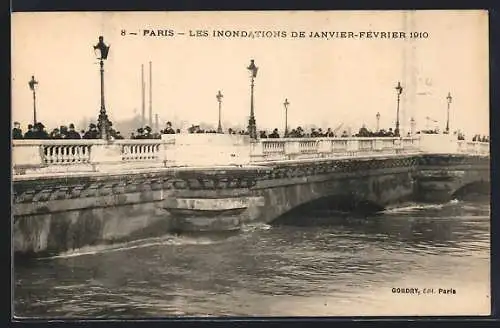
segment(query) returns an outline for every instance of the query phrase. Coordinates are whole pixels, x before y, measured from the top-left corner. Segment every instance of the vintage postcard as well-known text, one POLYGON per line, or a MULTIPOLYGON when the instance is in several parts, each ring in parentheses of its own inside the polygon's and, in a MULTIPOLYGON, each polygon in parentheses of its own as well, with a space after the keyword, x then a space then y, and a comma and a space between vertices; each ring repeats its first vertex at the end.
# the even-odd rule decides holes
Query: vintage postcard
POLYGON ((15 318, 125 318, 233 316, 379 316, 490 315, 490 179, 488 11, 473 10, 440 11, 75 12, 12 13, 12 195, 13 305, 15 318))

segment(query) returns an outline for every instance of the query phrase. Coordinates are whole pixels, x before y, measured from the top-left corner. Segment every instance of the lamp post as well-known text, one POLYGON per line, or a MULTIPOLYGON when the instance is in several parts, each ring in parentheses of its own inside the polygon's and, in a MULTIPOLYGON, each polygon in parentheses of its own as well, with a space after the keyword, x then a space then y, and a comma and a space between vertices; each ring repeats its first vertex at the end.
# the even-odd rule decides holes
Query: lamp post
POLYGON ((376 117, 376 131, 379 132, 380 130, 380 124, 379 126, 380 118, 380 114, 381 113, 377 112, 376 117))
POLYGON ((410 122, 410 134, 412 137, 415 133, 415 130, 416 124, 415 120, 412 116, 410 122))
POLYGON ((37 124, 36 113, 36 86, 38 83, 39 82, 35 80, 34 76, 32 76, 30 81, 28 82, 31 92, 32 90, 33 96, 33 125, 35 125, 37 124))
POLYGON ((107 140, 109 137, 109 131, 110 123, 107 116, 105 107, 104 94, 104 62, 107 58, 110 46, 105 45, 103 40, 103 36, 99 36, 99 41, 97 45, 93 46, 94 50, 98 50, 99 54, 98 58, 100 62, 100 83, 101 87, 100 102, 100 113, 98 119, 98 128, 100 132, 101 139, 107 140))
POLYGON ((290 103, 289 103, 287 98, 286 98, 283 104, 285 109, 285 125, 284 136, 287 137, 288 135, 288 125, 287 121, 288 111, 288 107, 290 103))
POLYGON ((452 97, 450 92, 449 92, 446 98, 447 100, 447 117, 446 130, 446 134, 449 134, 449 117, 450 105, 452 101, 452 97))
POLYGON ((398 80, 398 83, 396 87, 395 88, 397 92, 397 108, 396 123, 395 130, 394 132, 395 136, 399 136, 400 135, 399 126, 399 119, 400 101, 400 96, 403 90, 403 88, 398 80))
POLYGON ((246 68, 250 71, 251 77, 251 89, 250 110, 250 114, 248 128, 248 132, 251 139, 257 139, 256 123, 255 119, 254 110, 254 80, 256 77, 258 71, 258 67, 255 64, 253 59, 251 59, 250 65, 246 68))
POLYGON ((222 127, 221 124, 221 104, 223 96, 220 90, 219 90, 216 96, 218 103, 218 124, 217 133, 223 133, 222 127))

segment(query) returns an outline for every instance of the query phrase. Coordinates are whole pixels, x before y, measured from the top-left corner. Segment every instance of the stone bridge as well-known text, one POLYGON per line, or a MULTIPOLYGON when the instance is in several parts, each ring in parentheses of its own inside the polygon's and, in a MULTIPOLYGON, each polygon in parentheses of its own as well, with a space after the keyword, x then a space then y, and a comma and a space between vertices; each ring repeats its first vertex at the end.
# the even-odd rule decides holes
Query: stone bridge
POLYGON ((13 201, 14 249, 16 253, 33 254, 55 253, 87 246, 125 241, 162 235, 171 231, 219 231, 236 230, 248 222, 270 222, 295 209, 308 210, 321 207, 333 207, 345 210, 379 211, 390 205, 409 200, 443 202, 470 192, 490 191, 489 143, 458 141, 447 135, 421 135, 405 138, 353 138, 263 139, 253 143, 245 136, 195 134, 167 136, 162 140, 118 140, 111 142, 96 140, 22 140, 13 142, 13 201))

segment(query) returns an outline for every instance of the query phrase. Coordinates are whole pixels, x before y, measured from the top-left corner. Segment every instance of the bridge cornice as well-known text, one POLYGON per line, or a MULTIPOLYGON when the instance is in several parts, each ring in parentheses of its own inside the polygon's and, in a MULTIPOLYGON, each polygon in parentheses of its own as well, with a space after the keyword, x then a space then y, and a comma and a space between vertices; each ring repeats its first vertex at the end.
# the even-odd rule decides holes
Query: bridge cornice
POLYGON ((306 162, 308 163, 282 161, 278 163, 270 164, 273 170, 266 174, 259 175, 258 181, 290 178, 316 176, 319 175, 336 173, 340 174, 365 172, 379 170, 386 170, 403 167, 417 167, 418 155, 407 155, 400 157, 361 158, 357 159, 332 159, 315 162, 306 162))
POLYGON ((47 178, 42 180, 30 178, 26 176, 14 181, 14 203, 68 199, 84 197, 96 197, 104 195, 140 192, 148 190, 168 190, 192 192, 199 191, 205 191, 230 190, 238 193, 238 190, 251 188, 255 186, 258 175, 269 172, 271 168, 253 166, 251 167, 224 167, 208 169, 204 168, 185 168, 157 170, 153 172, 130 172, 126 174, 101 174, 97 175, 85 174, 78 174, 47 178))

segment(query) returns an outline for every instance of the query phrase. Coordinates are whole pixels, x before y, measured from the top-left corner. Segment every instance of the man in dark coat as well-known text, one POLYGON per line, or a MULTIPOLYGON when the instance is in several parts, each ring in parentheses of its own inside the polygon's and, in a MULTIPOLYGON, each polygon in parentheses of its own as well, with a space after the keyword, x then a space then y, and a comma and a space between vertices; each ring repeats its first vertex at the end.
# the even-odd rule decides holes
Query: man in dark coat
POLYGON ((93 123, 92 122, 89 126, 89 129, 85 134, 83 138, 84 139, 98 139, 99 137, 99 133, 95 124, 93 123))
POLYGON ((35 125, 34 130, 35 128, 34 135, 34 139, 50 139, 49 134, 45 131, 45 127, 42 122, 37 122, 35 125))
POLYGON ((172 129, 172 124, 171 122, 167 122, 166 124, 166 128, 162 131, 162 133, 167 134, 175 134, 175 132, 173 128, 172 129))
POLYGON ((270 133, 269 138, 278 138, 280 137, 278 131, 278 130, 276 127, 271 134, 270 133))
POLYGON ((137 129, 137 133, 134 138, 135 139, 144 139, 144 130, 143 128, 139 128, 137 129))
POLYGON ((81 139, 81 138, 80 134, 76 131, 75 132, 75 127, 73 123, 71 123, 70 125, 69 123, 69 128, 67 132, 66 133, 66 138, 69 139, 81 139))
POLYGON ((12 130, 12 138, 15 139, 23 139, 23 135, 22 131, 20 127, 20 123, 18 122, 14 122, 14 128, 12 130))
POLYGON ((66 126, 60 126, 60 130, 61 138, 63 139, 67 139, 68 137, 68 127, 66 126))
POLYGON ((143 139, 153 139, 152 131, 151 127, 147 126, 146 125, 143 131, 143 139))
POLYGON ((28 130, 24 135, 24 139, 34 139, 35 137, 35 130, 33 125, 31 124, 28 125, 28 130))

